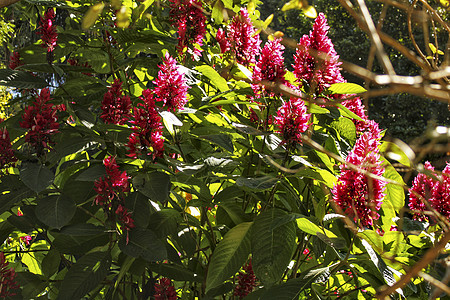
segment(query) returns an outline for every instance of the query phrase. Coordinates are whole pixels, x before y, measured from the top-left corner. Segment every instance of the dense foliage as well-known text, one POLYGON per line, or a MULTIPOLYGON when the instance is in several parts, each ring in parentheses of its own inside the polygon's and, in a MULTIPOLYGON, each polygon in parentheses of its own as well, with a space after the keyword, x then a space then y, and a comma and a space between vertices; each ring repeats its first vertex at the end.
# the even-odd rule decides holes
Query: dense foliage
MULTIPOLYGON (((438 171, 429 163, 416 165, 396 144, 383 140, 384 132, 378 123, 368 118, 359 95, 367 90, 357 84, 347 82, 342 73, 338 54, 330 37, 327 17, 302 1, 295 1, 313 21, 292 51, 292 69, 286 67, 285 47, 281 33, 260 36, 272 20, 261 20, 256 1, 220 0, 114 1, 104 2, 77 0, 64 2, 24 0, 1 9, 3 30, 11 52, 0 73, 0 84, 8 88, 0 125, 0 241, 0 296, 12 299, 238 299, 371 298, 395 283, 428 254, 424 272, 440 281, 444 277, 450 214, 450 164, 438 171), (422 169, 409 190, 393 165, 422 169), (7 28, 29 28, 33 33, 25 37, 7 28)), ((416 273, 392 292, 393 297, 428 297, 433 286, 416 273)))

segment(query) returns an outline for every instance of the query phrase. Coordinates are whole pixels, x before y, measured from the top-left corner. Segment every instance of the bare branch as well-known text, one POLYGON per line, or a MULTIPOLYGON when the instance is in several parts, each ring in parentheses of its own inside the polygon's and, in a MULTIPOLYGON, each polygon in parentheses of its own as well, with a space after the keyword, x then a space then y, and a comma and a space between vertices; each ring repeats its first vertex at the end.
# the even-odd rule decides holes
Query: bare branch
POLYGON ((20 1, 21 0, 0 0, 0 8, 6 7, 20 1))

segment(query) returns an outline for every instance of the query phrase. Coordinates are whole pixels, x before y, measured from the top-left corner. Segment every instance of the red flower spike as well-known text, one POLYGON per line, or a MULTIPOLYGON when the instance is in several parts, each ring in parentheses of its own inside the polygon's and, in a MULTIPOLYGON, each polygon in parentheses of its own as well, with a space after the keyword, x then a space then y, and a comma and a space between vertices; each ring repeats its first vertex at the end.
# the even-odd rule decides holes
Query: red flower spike
MULTIPOLYGON (((337 183, 333 189, 333 199, 349 217, 353 218, 355 222, 359 220, 362 227, 373 225, 373 220, 377 220, 379 217, 378 211, 381 206, 385 188, 386 182, 376 179, 370 178, 359 172, 349 169, 342 165, 341 172, 337 183)), ((384 170, 381 166, 378 147, 380 143, 379 141, 381 137, 371 132, 364 132, 356 142, 354 147, 347 157, 346 161, 357 166, 366 171, 378 176, 383 176, 384 170)))
POLYGON ((308 122, 311 115, 306 113, 307 109, 302 100, 296 98, 292 98, 285 103, 278 109, 277 114, 275 118, 275 124, 277 124, 279 129, 277 132, 281 134, 283 144, 302 144, 301 133, 305 132, 309 128, 308 122))
POLYGON ((256 63, 256 56, 260 53, 261 49, 260 46, 261 42, 259 34, 255 34, 256 31, 248 14, 248 12, 245 8, 241 8, 239 13, 234 17, 229 25, 227 34, 229 41, 231 45, 231 49, 235 57, 237 63, 241 64, 245 66, 256 63))
POLYGON ((131 116, 131 101, 129 96, 124 96, 122 90, 122 83, 119 79, 115 79, 114 82, 105 94, 101 105, 102 113, 101 117, 104 122, 108 124, 116 124, 121 125, 125 124, 131 116))
POLYGON ((133 124, 132 128, 133 132, 129 138, 128 144, 129 152, 128 157, 137 158, 138 156, 143 154, 152 155, 154 160, 158 157, 162 157, 164 152, 164 140, 162 136, 162 129, 161 118, 156 110, 155 103, 155 98, 153 92, 148 89, 143 91, 141 99, 144 103, 139 103, 137 107, 134 108, 134 115, 132 121, 129 122, 133 124))
POLYGON ((239 299, 241 299, 245 297, 250 293, 251 293, 256 285, 256 277, 253 271, 251 260, 249 263, 243 266, 243 271, 245 272, 240 272, 237 276, 238 282, 237 286, 235 288, 233 295, 239 297, 239 299))
POLYGON ((153 296, 155 300, 176 300, 177 298, 177 294, 175 289, 171 282, 171 280, 163 277, 159 279, 158 283, 155 283, 154 288, 155 292, 153 296))
MULTIPOLYGON (((426 211, 428 210, 426 206, 421 198, 425 199, 429 201, 432 197, 432 192, 436 184, 436 180, 420 172, 413 181, 412 187, 409 190, 409 202, 408 206, 411 210, 420 211, 426 211)), ((415 212, 413 218, 420 221, 428 221, 428 217, 420 213, 415 212)), ((434 168, 428 160, 425 164, 425 169, 433 172, 434 168)))
POLYGON ((9 68, 13 70, 22 65, 23 65, 23 63, 20 59, 20 54, 17 52, 13 52, 13 53, 10 57, 9 68))
MULTIPOLYGON (((10 139, 9 134, 6 128, 0 128, 0 170, 6 169, 14 165, 14 164, 17 160, 12 149, 12 147, 10 139)), ((4 120, 0 119, 0 123, 4 120)))
POLYGON ((294 72, 301 86, 303 80, 307 81, 311 86, 316 85, 319 93, 332 84, 342 82, 344 82, 339 66, 341 64, 338 60, 339 58, 330 39, 327 36, 329 27, 326 19, 323 13, 320 13, 316 19, 312 30, 309 35, 305 35, 300 39, 296 53, 294 56, 295 61, 294 68, 294 72), (319 60, 315 58, 308 52, 313 51, 318 54, 322 54, 326 55, 326 60, 319 60))
POLYGON ((57 108, 52 104, 47 102, 51 101, 49 89, 47 88, 43 88, 34 103, 26 108, 25 112, 22 116, 23 121, 19 123, 21 127, 29 130, 26 135, 25 140, 27 142, 35 149, 38 155, 42 155, 45 149, 51 149, 51 143, 52 145, 51 136, 58 132, 59 125, 57 115, 57 108))
POLYGON ((450 218, 450 162, 447 162, 446 166, 443 171, 439 179, 442 180, 435 183, 434 188, 432 191, 432 196, 430 202, 433 208, 443 216, 448 219, 450 218))
POLYGON ((163 105, 170 111, 176 112, 183 109, 188 100, 187 97, 188 86, 184 77, 184 73, 180 72, 175 60, 166 52, 165 58, 159 68, 158 77, 153 82, 155 86, 156 101, 163 101, 163 105))
POLYGON ((206 33, 206 16, 203 14, 202 1, 198 0, 170 0, 170 16, 173 26, 178 28, 178 44, 177 48, 180 55, 184 53, 185 49, 196 57, 200 56, 202 51, 201 47, 203 43, 203 39, 206 33), (189 48, 193 45, 193 49, 189 48))
MULTIPOLYGON (((281 39, 275 39, 275 40, 267 42, 261 52, 261 56, 256 65, 254 69, 252 81, 256 83, 263 81, 268 81, 280 83, 285 84, 286 82, 285 78, 286 70, 284 64, 284 59, 283 55, 284 47, 281 43, 281 39)), ((265 93, 265 87, 259 84, 252 84, 252 88, 256 96, 260 96, 265 93)), ((268 96, 273 97, 273 93, 268 96)))
POLYGON ((129 181, 128 183, 129 178, 126 172, 120 172, 119 167, 116 162, 114 157, 108 156, 110 157, 105 158, 103 162, 105 166, 107 175, 94 182, 95 188, 94 188, 97 193, 97 195, 94 200, 95 204, 101 206, 105 208, 109 208, 112 206, 112 202, 116 200, 120 202, 123 198, 125 193, 130 191, 129 181))
POLYGON ((222 28, 219 28, 216 34, 216 39, 219 44, 221 51, 221 53, 225 53, 226 51, 230 50, 230 44, 228 40, 225 35, 225 33, 222 28))
POLYGON ((43 42, 42 46, 47 47, 47 51, 52 53, 55 48, 57 40, 58 34, 56 29, 56 25, 52 24, 54 23, 55 13, 53 9, 54 8, 50 8, 45 12, 44 17, 40 17, 40 26, 38 32, 37 30, 37 34, 41 35, 41 39, 43 42))
POLYGON ((13 291, 19 289, 19 287, 16 281, 15 280, 16 275, 14 270, 13 268, 9 268, 9 263, 10 262, 6 261, 5 256, 3 252, 0 252, 0 298, 4 298, 16 295, 16 291, 13 291))

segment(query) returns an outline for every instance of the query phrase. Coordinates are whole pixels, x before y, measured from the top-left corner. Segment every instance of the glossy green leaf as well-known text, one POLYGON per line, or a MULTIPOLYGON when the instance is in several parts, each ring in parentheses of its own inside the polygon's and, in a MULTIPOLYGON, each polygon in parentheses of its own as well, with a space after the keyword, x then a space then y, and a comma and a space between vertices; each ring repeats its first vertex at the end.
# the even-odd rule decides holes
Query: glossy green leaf
POLYGON ((385 141, 383 141, 379 149, 382 154, 383 152, 385 156, 389 158, 397 161, 406 166, 410 167, 411 165, 411 160, 401 148, 396 144, 391 142, 385 141))
POLYGON ((354 94, 363 93, 367 91, 367 90, 359 85, 358 84, 345 82, 346 83, 336 83, 331 85, 328 89, 331 95, 332 94, 354 94))
POLYGON ((126 232, 119 243, 120 249, 126 254, 136 258, 141 257, 145 260, 152 262, 157 261, 161 261, 167 258, 167 252, 164 243, 160 240, 158 238, 154 232, 150 230, 137 228, 129 232, 129 240, 127 244, 127 236, 126 232))
POLYGON ((215 144, 232 153, 234 152, 234 148, 232 140, 230 136, 226 134, 214 134, 210 135, 202 135, 198 137, 205 140, 206 140, 215 144))
POLYGON ((262 213, 256 218, 252 227, 250 235, 252 254, 252 262, 254 271, 257 277, 261 280, 263 284, 269 286, 274 284, 280 280, 286 268, 291 260, 292 253, 295 246, 295 241, 296 235, 294 222, 287 223, 271 230, 272 223, 277 218, 286 214, 284 211, 277 209, 271 209, 262 213))
POLYGON ((247 260, 251 250, 250 243, 250 236, 249 232, 253 222, 245 222, 239 224, 231 229, 224 237, 214 250, 208 269, 208 274, 206 280, 206 294, 210 290, 222 284, 237 272, 247 260))
POLYGON ((270 176, 265 176, 263 177, 249 178, 241 177, 237 178, 236 183, 237 186, 247 188, 254 191, 262 191, 270 189, 278 182, 278 179, 270 176))
POLYGON ((43 88, 48 86, 48 83, 44 80, 38 77, 34 76, 30 73, 23 71, 19 71, 7 69, 0 69, 0 85, 11 87, 21 88, 25 89, 38 88, 43 88))
POLYGON ((57 299, 81 299, 88 293, 100 284, 107 275, 111 265, 111 257, 109 252, 91 252, 82 257, 73 265, 71 267, 62 281, 57 299))
POLYGON ((20 170, 20 177, 24 184, 37 193, 41 192, 49 186, 53 182, 54 178, 54 173, 47 167, 39 163, 32 163, 28 162, 26 163, 22 163, 20 170))
POLYGON ((76 211, 76 206, 72 199, 68 197, 63 194, 56 196, 49 196, 39 200, 38 204, 36 208, 36 215, 38 219, 48 226, 59 229, 65 225, 71 220, 74 215, 76 211))
POLYGON ((170 192, 171 184, 170 177, 166 173, 158 172, 151 172, 153 173, 141 174, 137 175, 132 179, 133 185, 137 190, 154 201, 164 202, 167 198, 170 192))
POLYGON ((195 70, 201 73, 211 81, 211 84, 215 86, 219 90, 222 92, 225 92, 229 90, 229 88, 227 82, 224 78, 219 75, 219 73, 211 67, 207 65, 202 65, 204 66, 199 66, 195 68, 195 70))
POLYGON ((356 128, 353 122, 347 118, 342 118, 342 117, 337 120, 331 122, 329 126, 333 128, 338 132, 341 137, 345 139, 352 145, 354 145, 356 141, 356 128))

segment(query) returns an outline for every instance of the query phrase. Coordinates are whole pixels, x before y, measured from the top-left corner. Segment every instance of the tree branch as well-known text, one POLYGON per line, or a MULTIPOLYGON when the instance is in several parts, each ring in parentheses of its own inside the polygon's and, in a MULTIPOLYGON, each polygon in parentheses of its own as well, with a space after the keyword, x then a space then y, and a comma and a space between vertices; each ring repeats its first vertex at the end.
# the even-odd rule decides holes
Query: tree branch
POLYGON ((20 1, 21 0, 0 0, 0 8, 2 8, 13 4, 20 1))

